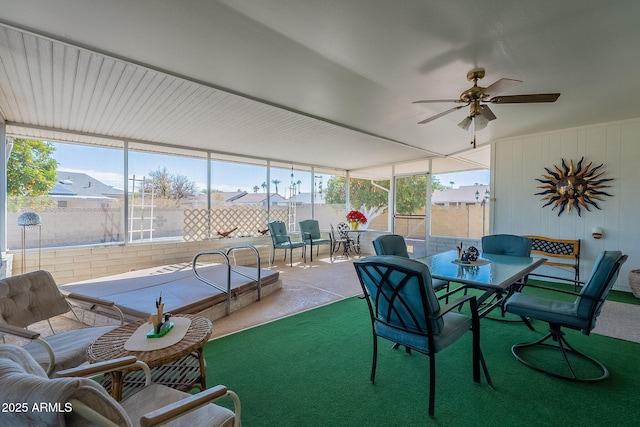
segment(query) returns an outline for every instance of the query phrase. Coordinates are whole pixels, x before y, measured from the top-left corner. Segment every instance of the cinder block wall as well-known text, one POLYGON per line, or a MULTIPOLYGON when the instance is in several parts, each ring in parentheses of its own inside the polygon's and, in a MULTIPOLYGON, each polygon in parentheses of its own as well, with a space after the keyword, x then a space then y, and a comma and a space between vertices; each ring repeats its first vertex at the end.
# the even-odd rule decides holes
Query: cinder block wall
MULTIPOLYGON (((228 247, 242 245, 255 245, 259 251, 262 267, 268 267, 271 255, 272 245, 270 236, 261 236, 248 238, 216 239, 193 242, 174 241, 145 243, 125 245, 87 246, 42 249, 41 254, 36 248, 25 251, 25 273, 40 268, 51 272, 58 284, 63 284, 103 277, 141 269, 192 261, 195 254, 201 251, 212 250, 221 250, 225 252, 228 247)), ((256 258, 254 252, 250 250, 235 251, 235 262, 239 265, 255 265, 256 258)), ((382 233, 374 232, 362 233, 361 242, 362 254, 367 255, 373 253, 371 241, 382 233)), ((22 251, 9 251, 14 255, 12 273, 14 275, 20 274, 22 269, 22 251)), ((204 262, 224 262, 222 257, 208 257, 200 259, 204 262)), ((283 251, 278 249, 276 261, 278 266, 282 266, 283 251)), ((329 250, 328 245, 320 246, 320 255, 326 257, 329 250)), ((294 241, 299 239, 298 233, 292 233, 291 237, 294 241)), ((298 251, 294 251, 294 261, 300 256, 298 251)))

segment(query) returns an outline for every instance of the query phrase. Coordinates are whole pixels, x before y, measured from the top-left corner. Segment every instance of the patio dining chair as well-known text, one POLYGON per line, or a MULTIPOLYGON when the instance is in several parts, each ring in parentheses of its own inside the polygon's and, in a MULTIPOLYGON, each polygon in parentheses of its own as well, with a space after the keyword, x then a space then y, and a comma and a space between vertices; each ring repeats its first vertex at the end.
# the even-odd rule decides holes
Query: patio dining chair
MULTIPOLYGON (((374 239, 373 244, 376 255, 391 255, 400 256, 405 258, 409 258, 406 243, 403 236, 395 234, 385 234, 374 239)), ((445 288, 448 292, 449 286, 449 282, 444 280, 436 279, 432 279, 432 285, 435 291, 439 291, 445 288)))
MULTIPOLYGON (((495 234, 491 235, 483 236, 481 240, 482 249, 482 253, 520 257, 530 257, 532 249, 532 240, 526 237, 508 234, 495 234)), ((503 299, 505 295, 501 293, 498 293, 489 301, 485 304, 490 304, 498 298, 503 299)), ((501 307, 501 319, 490 318, 494 320, 511 321, 505 318, 505 312, 504 307, 501 307)), ((520 318, 529 329, 534 329, 525 317, 520 318)), ((511 291, 518 291, 521 287, 521 282, 514 286, 511 291)), ((524 282, 527 278, 522 278, 524 282)))
POLYGON ((284 249, 284 261, 286 262, 287 249, 289 250, 290 258, 290 266, 292 266, 293 249, 301 248, 305 264, 306 262, 306 244, 303 242, 293 242, 288 234, 285 223, 281 221, 272 221, 268 223, 269 233, 271 237, 273 246, 272 263, 274 262, 276 249, 284 249))
POLYGON ((313 261, 313 247, 316 246, 317 256, 319 253, 319 246, 324 245, 329 245, 330 258, 332 258, 332 252, 333 244, 331 234, 328 235, 329 238, 323 238, 321 234, 318 220, 308 219, 299 222, 299 224, 301 239, 304 243, 310 247, 311 261, 313 261))
POLYGON ((540 320, 549 323, 549 332, 541 338, 533 342, 514 344, 511 352, 520 362, 533 369, 556 377, 576 381, 599 381, 608 378, 608 370, 601 362, 573 348, 568 342, 563 327, 581 331, 588 336, 594 327, 602 306, 617 278, 622 265, 628 257, 619 251, 604 251, 597 257, 589 279, 581 289, 579 293, 529 284, 525 284, 524 290, 530 287, 545 289, 551 293, 572 295, 576 298, 571 301, 519 292, 512 295, 505 303, 505 310, 516 315, 540 320), (559 364, 549 362, 548 355, 559 355, 559 364), (535 351, 546 356, 535 358, 531 356, 535 351), (554 349, 558 351, 540 353, 541 349, 554 349))
POLYGON ((467 332, 472 331, 472 366, 474 382, 480 383, 480 366, 481 364, 488 383, 492 384, 480 347, 480 326, 475 296, 467 295, 441 307, 431 284, 431 276, 427 266, 417 261, 398 256, 384 255, 369 257, 353 262, 369 309, 373 335, 373 356, 370 380, 375 381, 378 347, 376 340, 380 337, 406 347, 409 354, 412 350, 429 356, 429 416, 434 416, 436 370, 435 365, 435 355, 453 344, 467 332), (467 302, 469 303, 471 316, 459 313, 455 309, 467 302))
POLYGON ((32 341, 24 347, 35 360, 46 369, 47 375, 52 375, 59 370, 79 366, 87 361, 86 352, 90 344, 100 336, 117 326, 82 327, 78 329, 56 333, 51 324, 51 318, 71 312, 75 315, 67 299, 79 301, 106 308, 115 312, 122 326, 124 321, 122 312, 111 302, 76 294, 62 295, 52 275, 48 271, 40 270, 0 280, 0 333, 32 341), (40 333, 30 330, 30 326, 42 321, 47 321, 53 334, 43 338, 40 333))

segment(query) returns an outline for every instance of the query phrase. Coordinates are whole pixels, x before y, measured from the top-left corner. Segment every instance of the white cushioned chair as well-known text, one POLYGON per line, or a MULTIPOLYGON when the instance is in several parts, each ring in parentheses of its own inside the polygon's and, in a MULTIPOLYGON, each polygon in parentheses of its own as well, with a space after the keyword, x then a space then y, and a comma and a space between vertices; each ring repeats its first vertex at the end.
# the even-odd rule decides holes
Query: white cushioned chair
POLYGON ((86 362, 86 350, 94 340, 117 326, 85 327, 41 338, 39 333, 28 329, 33 324, 73 311, 66 298, 70 298, 106 307, 115 311, 120 319, 120 324, 123 324, 123 316, 119 309, 111 302, 74 294, 62 295, 51 274, 42 270, 36 271, 0 280, 0 333, 12 335, 32 341, 24 347, 38 363, 45 368, 48 375, 53 375, 56 371, 78 366, 86 362))
POLYGON ((176 426, 240 427, 240 402, 236 394, 220 385, 193 395, 158 384, 150 384, 150 372, 147 366, 132 356, 115 360, 59 372, 61 378, 48 378, 44 370, 23 348, 8 344, 0 344, 0 388, 3 402, 19 403, 22 408, 2 414, 2 425, 21 426, 117 426, 121 427, 162 425, 176 426), (90 376, 130 367, 135 364, 145 370, 147 386, 123 402, 118 403, 95 381, 77 376, 90 376), (230 397, 233 401, 235 412, 210 402, 224 396, 230 397), (38 411, 42 404, 47 405, 46 410, 38 411))

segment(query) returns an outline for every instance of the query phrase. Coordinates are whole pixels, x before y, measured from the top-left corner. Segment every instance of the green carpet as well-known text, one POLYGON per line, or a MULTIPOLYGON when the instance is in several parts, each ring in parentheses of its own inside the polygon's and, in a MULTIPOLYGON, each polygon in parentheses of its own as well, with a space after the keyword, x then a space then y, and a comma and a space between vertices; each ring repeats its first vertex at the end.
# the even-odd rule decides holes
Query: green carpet
POLYGON ((637 397, 640 368, 637 362, 640 345, 597 335, 585 336, 576 331, 567 331, 568 339, 574 346, 601 361, 610 369, 610 377, 602 382, 591 384, 574 383, 550 377, 527 368, 512 357, 510 350, 512 343, 533 340, 546 331, 545 323, 533 322, 538 331, 532 333, 521 323, 506 323, 483 319, 481 344, 494 384, 494 389, 489 388, 484 378, 480 386, 473 383, 471 368, 471 333, 436 356, 437 372, 435 418, 428 418, 428 357, 418 354, 407 355, 404 351, 392 350, 389 342, 380 339, 378 367, 375 386, 369 382, 372 349, 371 328, 365 301, 352 298, 209 342, 205 347, 208 385, 224 384, 238 393, 242 402, 242 419, 244 427, 265 426, 411 426, 426 425, 457 426, 606 426, 636 425, 640 410, 637 397))

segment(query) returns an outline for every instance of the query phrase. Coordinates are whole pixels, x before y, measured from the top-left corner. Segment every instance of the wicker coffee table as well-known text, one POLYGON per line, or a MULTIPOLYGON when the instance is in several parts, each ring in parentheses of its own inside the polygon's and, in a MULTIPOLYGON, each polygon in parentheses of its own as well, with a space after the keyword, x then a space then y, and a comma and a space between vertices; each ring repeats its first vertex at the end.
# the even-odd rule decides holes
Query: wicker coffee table
MULTIPOLYGON (((124 325, 102 335, 87 350, 88 359, 91 364, 126 356, 134 356, 145 363, 151 368, 152 382, 161 384, 187 392, 194 388, 206 390, 206 377, 205 362, 203 356, 203 347, 212 333, 212 322, 203 317, 191 315, 177 315, 173 317, 183 317, 190 318, 191 322, 185 336, 176 344, 161 349, 148 351, 128 351, 123 346, 132 335, 146 321, 138 321, 124 325)), ((145 379, 143 370, 115 372, 105 375, 102 384, 117 401, 132 394, 137 389, 144 387, 145 379)))

